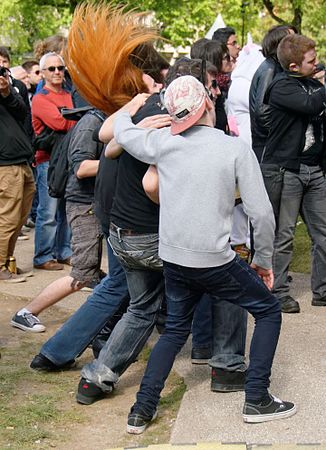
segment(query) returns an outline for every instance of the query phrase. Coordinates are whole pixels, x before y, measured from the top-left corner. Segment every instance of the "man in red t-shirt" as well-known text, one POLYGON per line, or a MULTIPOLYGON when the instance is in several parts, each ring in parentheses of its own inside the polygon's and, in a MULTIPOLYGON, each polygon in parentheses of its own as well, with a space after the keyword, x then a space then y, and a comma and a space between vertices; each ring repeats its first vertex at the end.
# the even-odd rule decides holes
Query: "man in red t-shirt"
MULTIPOLYGON (((64 200, 50 197, 48 193, 47 176, 49 164, 50 152, 38 148, 35 156, 37 172, 37 184, 39 195, 35 232, 35 244, 34 267, 38 269, 51 270, 63 270, 63 263, 69 263, 71 254, 70 243, 70 230, 67 223, 64 200)), ((73 108, 72 99, 70 93, 63 89, 64 73, 65 66, 62 57, 55 53, 47 53, 40 59, 40 66, 45 82, 44 86, 32 99, 32 122, 34 130, 37 136, 46 126, 56 131, 67 132, 76 122, 64 119, 60 112, 62 107, 73 108)))

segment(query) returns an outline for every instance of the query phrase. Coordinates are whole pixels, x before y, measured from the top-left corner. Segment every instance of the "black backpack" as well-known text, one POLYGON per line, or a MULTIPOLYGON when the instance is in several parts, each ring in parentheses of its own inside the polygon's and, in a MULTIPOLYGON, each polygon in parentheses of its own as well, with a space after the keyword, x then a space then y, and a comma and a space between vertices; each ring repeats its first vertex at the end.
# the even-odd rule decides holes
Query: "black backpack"
MULTIPOLYGON (((54 198, 63 198, 64 196, 69 173, 68 154, 69 147, 73 132, 75 127, 73 127, 64 135, 58 135, 52 149, 50 158, 47 178, 49 195, 54 198)), ((105 117, 98 111, 88 107, 83 110, 83 114, 72 116, 70 113, 69 118, 74 117, 74 120, 78 120, 87 113, 93 114, 100 118, 103 123, 105 117)), ((81 107, 77 110, 83 109, 81 107)))

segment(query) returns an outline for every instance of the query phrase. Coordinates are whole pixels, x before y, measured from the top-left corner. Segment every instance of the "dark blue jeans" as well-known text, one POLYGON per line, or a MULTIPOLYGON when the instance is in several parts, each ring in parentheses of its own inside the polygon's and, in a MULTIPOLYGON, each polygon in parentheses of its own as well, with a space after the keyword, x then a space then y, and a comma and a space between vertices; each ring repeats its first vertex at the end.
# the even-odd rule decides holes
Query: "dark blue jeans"
POLYGON ((209 296, 205 294, 198 303, 194 313, 192 329, 192 348, 200 349, 205 348, 212 348, 212 339, 213 335, 212 328, 212 304, 211 300, 209 296))
POLYGON ((64 364, 74 359, 83 352, 105 325, 123 305, 129 303, 129 293, 124 271, 108 244, 109 273, 106 277, 102 279, 100 284, 96 286, 93 292, 86 301, 43 346, 39 351, 55 364, 60 365, 64 364))
MULTIPOLYGON (((213 305, 223 300, 242 307, 255 317, 255 327, 250 350, 250 364, 247 372, 246 389, 246 400, 260 400, 267 392, 273 359, 277 344, 281 325, 281 314, 279 302, 269 291, 253 269, 237 256, 229 264, 218 267, 200 269, 183 267, 169 263, 164 263, 164 269, 166 284, 166 294, 168 310, 165 332, 152 350, 142 382, 137 397, 136 408, 152 416, 156 408, 166 379, 171 369, 176 356, 186 341, 190 332, 194 309, 204 292, 209 293, 213 300, 213 305)), ((215 321, 215 307, 213 306, 213 322, 214 334, 218 325, 215 321)))

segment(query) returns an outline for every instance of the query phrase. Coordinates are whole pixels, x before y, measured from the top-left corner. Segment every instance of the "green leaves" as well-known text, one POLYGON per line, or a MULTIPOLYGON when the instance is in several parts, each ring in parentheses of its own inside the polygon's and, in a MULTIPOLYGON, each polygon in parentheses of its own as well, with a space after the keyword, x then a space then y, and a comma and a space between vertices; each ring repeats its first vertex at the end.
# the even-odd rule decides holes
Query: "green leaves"
MULTIPOLYGON (((152 12, 154 21, 161 31, 161 35, 175 47, 188 45, 197 39, 205 36, 215 19, 218 13, 221 13, 226 24, 235 28, 240 40, 243 26, 245 39, 248 31, 252 34, 255 42, 260 42, 267 29, 273 25, 284 22, 302 26, 302 33, 316 40, 321 58, 326 58, 326 3, 319 0, 311 0, 307 2, 300 0, 253 0, 245 2, 246 6, 242 8, 243 0, 141 0, 112 0, 113 4, 126 5, 127 9, 134 9, 152 12)), ((74 8, 81 1, 77 0, 1 0, 0 5, 0 19, 1 43, 10 46, 12 51, 16 55, 21 55, 32 50, 34 42, 56 33, 62 28, 68 28, 74 8)))

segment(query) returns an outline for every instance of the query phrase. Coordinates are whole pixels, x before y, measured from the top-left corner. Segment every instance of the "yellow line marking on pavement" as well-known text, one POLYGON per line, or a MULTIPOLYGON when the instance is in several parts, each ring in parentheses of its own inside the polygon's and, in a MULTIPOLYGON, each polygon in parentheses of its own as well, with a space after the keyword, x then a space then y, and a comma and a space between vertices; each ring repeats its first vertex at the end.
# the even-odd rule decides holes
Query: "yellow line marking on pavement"
POLYGON ((196 447, 195 446, 195 450, 246 450, 246 444, 232 444, 212 443, 198 443, 196 447))
POLYGON ((230 444, 226 443, 226 444, 215 442, 210 443, 180 444, 158 444, 146 446, 121 447, 117 448, 111 448, 106 450, 178 450, 326 450, 326 444, 266 444, 262 445, 256 444, 245 444, 240 443, 230 444))

